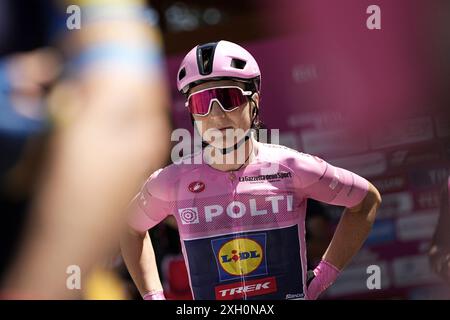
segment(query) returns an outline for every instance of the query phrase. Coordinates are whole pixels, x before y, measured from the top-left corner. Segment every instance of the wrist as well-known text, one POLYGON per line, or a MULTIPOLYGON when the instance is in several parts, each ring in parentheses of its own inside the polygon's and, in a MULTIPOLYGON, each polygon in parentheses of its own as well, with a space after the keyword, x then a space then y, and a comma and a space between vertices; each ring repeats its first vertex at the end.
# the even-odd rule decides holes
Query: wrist
POLYGON ((337 276, 340 272, 340 269, 336 266, 329 262, 325 260, 321 260, 317 267, 314 269, 315 275, 317 271, 318 274, 330 273, 326 275, 328 276, 335 275, 337 276))
POLYGON ((143 300, 166 300, 165 296, 164 295, 163 290, 153 290, 155 291, 150 291, 146 293, 142 296, 143 300))
POLYGON ((313 300, 317 299, 319 295, 335 282, 341 271, 335 266, 329 262, 322 259, 319 264, 314 270, 314 278, 311 282, 307 290, 308 299, 313 300))

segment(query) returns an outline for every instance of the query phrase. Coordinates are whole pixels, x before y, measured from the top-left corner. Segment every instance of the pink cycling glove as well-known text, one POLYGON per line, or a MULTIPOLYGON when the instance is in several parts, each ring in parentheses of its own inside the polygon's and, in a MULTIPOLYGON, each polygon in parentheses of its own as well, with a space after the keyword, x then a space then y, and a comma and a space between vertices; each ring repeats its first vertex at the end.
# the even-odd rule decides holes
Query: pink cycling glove
POLYGON ((316 300, 320 294, 328 288, 337 278, 340 272, 339 269, 328 262, 324 260, 322 260, 317 267, 313 271, 315 276, 309 285, 307 289, 307 300, 316 300))
POLYGON ((158 291, 152 291, 145 294, 144 293, 143 299, 146 300, 166 300, 166 299, 162 290, 158 291))

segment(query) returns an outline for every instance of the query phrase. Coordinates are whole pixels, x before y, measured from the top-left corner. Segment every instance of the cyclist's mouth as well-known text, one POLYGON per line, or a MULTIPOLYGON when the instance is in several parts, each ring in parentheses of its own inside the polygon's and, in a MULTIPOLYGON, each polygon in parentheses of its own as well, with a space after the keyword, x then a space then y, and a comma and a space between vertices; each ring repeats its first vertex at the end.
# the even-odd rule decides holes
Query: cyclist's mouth
POLYGON ((219 131, 224 132, 228 129, 235 129, 231 126, 226 126, 228 127, 223 127, 218 129, 219 131))

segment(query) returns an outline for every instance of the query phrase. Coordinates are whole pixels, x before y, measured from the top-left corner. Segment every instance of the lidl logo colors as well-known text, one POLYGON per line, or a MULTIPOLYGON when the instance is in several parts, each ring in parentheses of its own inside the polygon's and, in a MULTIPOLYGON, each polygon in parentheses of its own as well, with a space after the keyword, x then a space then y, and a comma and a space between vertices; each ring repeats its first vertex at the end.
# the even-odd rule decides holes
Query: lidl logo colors
POLYGON ((245 276, 254 276, 267 274, 267 269, 265 255, 266 234, 256 234, 250 236, 237 238, 233 237, 220 238, 212 241, 213 250, 217 261, 219 272, 219 277, 221 281, 231 280, 245 276))
POLYGON ((239 276, 249 274, 258 268, 261 263, 263 254, 262 248, 256 241, 246 238, 239 238, 226 242, 219 251, 219 255, 218 259, 223 270, 232 275, 239 276))

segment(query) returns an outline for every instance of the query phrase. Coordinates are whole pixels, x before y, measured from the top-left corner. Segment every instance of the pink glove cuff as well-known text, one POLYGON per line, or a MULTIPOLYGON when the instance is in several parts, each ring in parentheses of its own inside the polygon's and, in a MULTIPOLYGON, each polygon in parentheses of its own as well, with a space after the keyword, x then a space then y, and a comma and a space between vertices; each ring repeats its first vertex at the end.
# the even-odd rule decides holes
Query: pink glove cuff
POLYGON ((144 293, 143 300, 166 300, 166 299, 162 290, 158 291, 152 291, 145 294, 144 293))
POLYGON ((313 270, 315 277, 311 282, 307 289, 307 296, 308 300, 313 300, 317 299, 320 294, 324 291, 336 280, 339 275, 340 271, 337 267, 334 266, 330 263, 324 260, 322 260, 317 267, 313 270))

